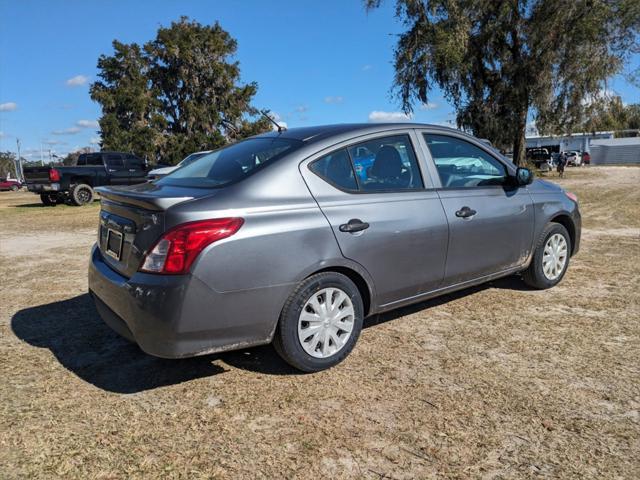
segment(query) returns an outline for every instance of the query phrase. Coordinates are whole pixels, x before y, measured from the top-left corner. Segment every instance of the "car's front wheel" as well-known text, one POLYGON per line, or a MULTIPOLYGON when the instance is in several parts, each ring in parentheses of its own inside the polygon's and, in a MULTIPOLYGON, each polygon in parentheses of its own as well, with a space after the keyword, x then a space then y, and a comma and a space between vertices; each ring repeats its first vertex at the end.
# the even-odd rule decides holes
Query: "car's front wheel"
POLYGON ((12 185, 10 188, 11 191, 15 192, 19 190, 19 187, 16 185, 12 185))
POLYGON ((524 281, 530 286, 539 289, 544 289, 552 287, 558 284, 562 279, 568 268, 571 251, 571 239, 566 229, 563 225, 556 223, 549 223, 542 233, 535 249, 531 263, 523 275, 524 281))
POLYGON ((280 317, 274 340, 274 345, 277 351, 284 360, 297 369, 307 372, 314 372, 329 368, 339 363, 347 357, 353 348, 361 332, 364 313, 363 301, 358 288, 347 276, 334 272, 323 272, 309 277, 298 286, 286 302, 280 317))

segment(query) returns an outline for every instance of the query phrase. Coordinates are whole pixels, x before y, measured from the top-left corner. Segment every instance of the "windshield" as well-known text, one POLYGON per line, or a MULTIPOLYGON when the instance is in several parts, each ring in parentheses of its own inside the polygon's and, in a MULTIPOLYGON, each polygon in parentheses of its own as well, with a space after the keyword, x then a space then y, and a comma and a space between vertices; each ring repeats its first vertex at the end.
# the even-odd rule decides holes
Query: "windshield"
POLYGON ((243 141, 206 154, 195 161, 174 171, 157 182, 158 185, 204 188, 216 188, 238 181, 267 164, 271 163, 296 149, 302 143, 293 139, 273 138, 251 138, 243 141))

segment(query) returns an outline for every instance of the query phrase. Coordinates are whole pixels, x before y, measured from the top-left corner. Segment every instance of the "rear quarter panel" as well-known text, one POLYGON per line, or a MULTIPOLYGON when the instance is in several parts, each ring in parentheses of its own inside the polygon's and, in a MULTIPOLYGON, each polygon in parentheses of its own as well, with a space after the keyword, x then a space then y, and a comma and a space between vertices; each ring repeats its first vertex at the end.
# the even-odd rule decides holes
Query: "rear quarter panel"
MULTIPOLYGON (((356 267, 342 257, 331 228, 303 181, 297 168, 290 165, 275 165, 233 186, 227 187, 213 196, 179 204, 169 209, 166 214, 167 228, 185 222, 209 218, 242 217, 245 223, 234 236, 208 246, 198 258, 192 269, 192 275, 215 294, 234 301, 224 301, 225 315, 232 314, 238 319, 260 315, 266 329, 272 331, 286 300, 298 283, 313 272, 334 266, 356 267)), ((189 309, 210 308, 207 300, 194 298, 189 304, 189 309)))

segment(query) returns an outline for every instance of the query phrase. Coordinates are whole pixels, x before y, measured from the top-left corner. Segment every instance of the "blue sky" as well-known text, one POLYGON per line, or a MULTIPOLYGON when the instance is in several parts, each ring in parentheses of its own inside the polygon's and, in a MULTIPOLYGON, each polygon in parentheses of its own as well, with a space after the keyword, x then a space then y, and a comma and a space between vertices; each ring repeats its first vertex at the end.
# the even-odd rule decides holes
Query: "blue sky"
MULTIPOLYGON (((402 26, 394 19, 394 1, 387 0, 381 9, 366 14, 360 0, 347 1, 327 0, 320 2, 292 1, 235 1, 157 0, 153 1, 77 0, 60 1, 0 0, 0 150, 16 150, 16 138, 20 138, 24 157, 39 160, 41 147, 61 155, 98 140, 96 121, 100 115, 100 107, 89 99, 88 85, 97 78, 96 64, 99 54, 112 54, 111 40, 142 43, 154 38, 157 28, 185 15, 208 25, 217 20, 238 42, 237 58, 240 62, 243 81, 258 81, 259 91, 253 102, 257 107, 272 109, 291 127, 316 124, 401 119, 398 102, 390 96, 393 73, 393 47, 402 26)), ((416 108, 414 119, 421 122, 442 123, 453 120, 453 113, 438 91, 433 91, 428 107, 416 108)), ((607 87, 620 94, 625 102, 639 101, 640 90, 627 84, 622 78, 614 78, 607 87)))

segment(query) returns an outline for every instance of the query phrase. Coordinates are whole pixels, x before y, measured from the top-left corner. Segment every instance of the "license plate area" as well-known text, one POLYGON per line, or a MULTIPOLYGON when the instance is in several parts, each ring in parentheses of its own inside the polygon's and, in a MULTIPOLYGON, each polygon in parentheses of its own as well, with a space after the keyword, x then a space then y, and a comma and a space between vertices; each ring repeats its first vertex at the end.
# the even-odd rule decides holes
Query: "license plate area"
POLYGON ((117 231, 108 228, 107 234, 107 238, 105 252, 108 255, 118 261, 120 261, 122 252, 123 240, 123 234, 117 231))

